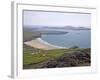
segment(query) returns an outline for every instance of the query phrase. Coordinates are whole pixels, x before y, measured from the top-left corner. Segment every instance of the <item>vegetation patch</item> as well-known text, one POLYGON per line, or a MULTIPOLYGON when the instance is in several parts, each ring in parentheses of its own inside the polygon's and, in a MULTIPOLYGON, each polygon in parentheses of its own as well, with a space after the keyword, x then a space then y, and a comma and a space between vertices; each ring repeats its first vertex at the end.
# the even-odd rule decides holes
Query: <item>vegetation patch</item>
POLYGON ((91 60, 90 48, 85 48, 87 49, 81 48, 77 48, 61 49, 45 50, 38 49, 30 47, 26 45, 22 45, 24 46, 24 50, 22 51, 24 51, 23 56, 23 67, 24 69, 28 69, 43 68, 49 68, 64 67, 70 67, 85 66, 90 66, 91 60))

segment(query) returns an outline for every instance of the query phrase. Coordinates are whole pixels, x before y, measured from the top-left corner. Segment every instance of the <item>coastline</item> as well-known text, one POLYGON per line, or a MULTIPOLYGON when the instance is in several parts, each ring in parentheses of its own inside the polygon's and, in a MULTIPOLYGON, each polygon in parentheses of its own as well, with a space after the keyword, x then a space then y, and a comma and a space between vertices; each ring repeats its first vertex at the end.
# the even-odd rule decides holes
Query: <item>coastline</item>
POLYGON ((32 39, 34 40, 24 42, 24 44, 25 44, 32 47, 45 50, 57 49, 61 49, 66 47, 62 47, 54 45, 53 45, 45 41, 40 38, 35 38, 37 39, 32 39))

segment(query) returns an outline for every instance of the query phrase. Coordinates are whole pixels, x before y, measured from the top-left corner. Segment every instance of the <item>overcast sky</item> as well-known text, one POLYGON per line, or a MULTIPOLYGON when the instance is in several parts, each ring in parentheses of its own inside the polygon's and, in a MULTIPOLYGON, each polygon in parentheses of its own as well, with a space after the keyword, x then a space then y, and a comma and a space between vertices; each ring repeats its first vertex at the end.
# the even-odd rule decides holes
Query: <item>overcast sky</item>
POLYGON ((53 27, 54 26, 59 27, 68 26, 69 25, 75 27, 73 26, 77 27, 81 26, 82 27, 90 27, 91 25, 91 15, 90 14, 86 14, 80 13, 82 14, 78 13, 65 13, 55 12, 51 12, 37 11, 24 11, 24 16, 23 14, 24 20, 24 26, 31 26, 29 25, 33 26, 31 25, 47 26, 53 27))

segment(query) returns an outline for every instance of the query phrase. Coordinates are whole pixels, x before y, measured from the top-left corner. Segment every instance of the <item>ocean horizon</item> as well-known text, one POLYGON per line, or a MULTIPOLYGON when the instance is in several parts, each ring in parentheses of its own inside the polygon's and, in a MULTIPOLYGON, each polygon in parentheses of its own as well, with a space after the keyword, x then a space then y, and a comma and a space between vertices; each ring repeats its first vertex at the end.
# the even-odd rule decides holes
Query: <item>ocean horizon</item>
POLYGON ((78 46, 76 47, 83 48, 90 48, 91 46, 91 30, 72 30, 58 29, 60 30, 50 29, 37 29, 39 30, 35 29, 37 30, 31 30, 34 32, 42 32, 41 36, 42 40, 43 40, 49 43, 54 45, 68 48, 74 47, 78 46), (59 32, 61 31, 62 33, 63 31, 67 33, 61 34, 56 34, 57 30, 59 32), (47 32, 51 32, 51 35, 50 33, 48 34, 46 34, 47 32), (52 32, 54 32, 55 31, 55 35, 54 33, 52 35, 52 32), (43 31, 46 32, 45 34, 44 35, 43 31))

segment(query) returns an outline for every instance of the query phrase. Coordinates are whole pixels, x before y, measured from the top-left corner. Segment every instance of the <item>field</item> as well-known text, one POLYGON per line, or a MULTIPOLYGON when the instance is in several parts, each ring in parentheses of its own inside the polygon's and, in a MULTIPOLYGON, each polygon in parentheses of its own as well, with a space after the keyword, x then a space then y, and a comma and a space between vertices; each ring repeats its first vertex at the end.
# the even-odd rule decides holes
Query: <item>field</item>
POLYGON ((91 61, 90 58, 91 58, 90 55, 90 50, 89 48, 85 49, 75 48, 66 49, 62 49, 46 50, 42 50, 34 48, 32 48, 28 46, 24 45, 24 49, 23 60, 23 68, 26 69, 42 68, 49 68, 64 67, 68 67, 83 66, 89 66, 91 61))

